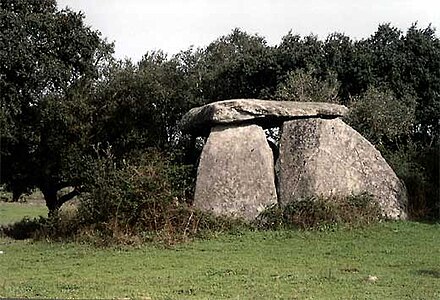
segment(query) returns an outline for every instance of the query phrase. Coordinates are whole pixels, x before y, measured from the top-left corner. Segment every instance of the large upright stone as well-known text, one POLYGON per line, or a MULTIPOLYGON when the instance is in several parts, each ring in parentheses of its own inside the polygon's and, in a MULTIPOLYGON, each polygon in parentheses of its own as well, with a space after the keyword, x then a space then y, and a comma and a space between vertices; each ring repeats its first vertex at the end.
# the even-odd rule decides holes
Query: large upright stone
POLYGON ((365 192, 371 193, 379 204, 385 216, 394 219, 405 219, 407 198, 405 187, 375 147, 352 128, 339 119, 326 120, 316 119, 290 120, 283 125, 280 143, 280 155, 276 166, 279 179, 279 200, 281 204, 299 198, 314 195, 347 195, 365 192))
POLYGON ((257 124, 267 128, 281 125, 284 121, 293 119, 304 118, 334 118, 344 116, 349 110, 344 106, 330 103, 310 102, 275 101, 252 99, 234 99, 210 103, 200 107, 194 108, 184 115, 181 121, 180 125, 183 132, 193 133, 202 135, 206 135, 211 127, 222 124, 257 124))
POLYGON ((202 210, 212 212, 217 215, 222 215, 245 218, 249 220, 253 219, 267 206, 277 202, 275 185, 273 156, 262 128, 256 125, 238 126, 219 126, 213 128, 203 149, 198 170, 194 202, 194 206, 202 210))

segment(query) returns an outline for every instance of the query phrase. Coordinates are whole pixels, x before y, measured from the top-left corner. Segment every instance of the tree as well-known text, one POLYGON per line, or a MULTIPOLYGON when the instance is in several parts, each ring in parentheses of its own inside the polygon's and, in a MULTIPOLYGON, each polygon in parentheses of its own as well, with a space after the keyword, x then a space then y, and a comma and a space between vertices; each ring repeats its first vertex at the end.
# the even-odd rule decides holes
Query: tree
POLYGON ((113 66, 108 77, 97 85, 93 101, 98 113, 94 117, 94 126, 93 130, 94 144, 98 143, 111 145, 117 158, 123 158, 131 152, 140 151, 147 148, 154 148, 165 151, 172 147, 178 136, 178 123, 182 116, 189 110, 190 106, 195 100, 190 91, 194 88, 189 83, 188 77, 177 58, 170 59, 162 52, 148 52, 139 63, 135 64, 130 61, 121 62, 113 66))
MULTIPOLYGON (((436 35, 434 29, 430 26, 424 29, 417 28, 417 24, 413 24, 408 30, 403 40, 403 45, 405 53, 404 62, 401 72, 404 79, 403 85, 410 86, 418 100, 418 107, 416 113, 417 121, 419 128, 417 136, 418 140, 427 145, 439 143, 440 139, 440 44, 440 40, 436 35)), ((400 91, 405 90, 402 86, 396 86, 400 91)))
POLYGON ((267 46, 265 39, 256 35, 250 35, 238 29, 234 29, 232 33, 226 36, 221 37, 207 46, 204 50, 200 61, 198 65, 202 79, 200 88, 202 92, 203 98, 210 102, 221 100, 237 98, 253 98, 262 97, 273 92, 276 85, 276 66, 271 47, 267 46))
POLYGON ((86 138, 92 111, 85 101, 93 88, 95 80, 99 78, 102 66, 109 60, 113 47, 100 38, 99 32, 92 30, 83 23, 84 16, 68 9, 58 10, 55 0, 13 0, 0 2, 0 44, 1 136, 1 183, 14 193, 15 198, 21 194, 39 187, 45 198, 47 206, 51 212, 55 211, 66 201, 78 194, 77 189, 65 195, 59 195, 59 191, 63 188, 80 184, 77 175, 82 164, 79 163, 83 150, 88 147, 86 138))
POLYGON ((301 38, 301 36, 292 34, 290 31, 286 36, 283 37, 281 43, 275 48, 275 54, 278 70, 278 80, 284 80, 286 75, 290 72, 300 69, 307 70, 314 70, 319 76, 324 62, 324 56, 323 41, 318 40, 317 36, 311 35, 301 38))
POLYGON ((416 100, 408 94, 403 98, 398 99, 391 90, 384 87, 378 88, 371 87, 361 96, 355 97, 351 106, 350 114, 347 121, 371 142, 378 146, 389 148, 394 148, 394 150, 407 143, 414 131, 416 100))
POLYGON ((285 81, 279 84, 275 93, 275 99, 280 100, 289 101, 312 102, 321 102, 338 103, 339 101, 338 94, 340 86, 335 73, 330 74, 326 80, 319 80, 313 76, 313 72, 300 69, 288 73, 288 76, 285 81))
POLYGON ((417 28, 417 24, 412 25, 405 34, 389 24, 384 24, 379 26, 376 32, 369 38, 355 43, 353 59, 351 65, 353 69, 352 76, 342 81, 342 85, 346 91, 347 95, 356 96, 365 92, 371 87, 381 87, 385 86, 391 90, 399 100, 409 96, 415 98, 417 104, 414 128, 418 128, 411 138, 426 145, 434 145, 439 139, 440 99, 438 95, 440 88, 440 40, 435 34, 435 30, 429 26, 424 29, 417 28))
POLYGON ((409 28, 406 34, 388 24, 384 24, 369 38, 356 43, 354 67, 356 71, 352 85, 354 93, 366 91, 362 100, 355 104, 353 113, 357 115, 357 128, 379 147, 396 172, 405 182, 408 188, 411 211, 416 217, 440 216, 439 172, 438 168, 440 155, 439 146, 440 112, 440 41, 431 27, 420 29, 415 24, 409 28), (387 90, 388 97, 381 92, 387 90))
POLYGON ((324 43, 323 48, 325 60, 323 64, 323 68, 322 73, 327 72, 331 74, 336 74, 337 78, 340 83, 340 88, 338 92, 342 103, 346 105, 348 103, 351 93, 354 91, 353 80, 356 74, 356 69, 354 65, 356 54, 354 43, 349 37, 339 33, 333 33, 327 37, 324 43))

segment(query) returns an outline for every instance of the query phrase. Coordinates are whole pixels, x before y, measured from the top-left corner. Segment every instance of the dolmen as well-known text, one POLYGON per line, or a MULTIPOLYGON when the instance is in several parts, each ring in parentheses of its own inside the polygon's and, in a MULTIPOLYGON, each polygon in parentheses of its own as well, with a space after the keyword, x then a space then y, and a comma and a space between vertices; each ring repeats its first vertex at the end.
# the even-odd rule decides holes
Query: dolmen
POLYGON ((194 207, 219 215, 243 218, 252 221, 267 207, 274 204, 284 205, 291 201, 312 196, 346 196, 368 192, 379 205, 384 216, 391 219, 406 219, 407 196, 405 187, 377 149, 368 141, 341 119, 349 112, 345 106, 328 103, 259 100, 255 99, 236 99, 216 102, 192 109, 182 117, 181 126, 182 132, 208 137, 201 154, 197 175, 194 203, 194 207), (275 157, 264 130, 271 128, 280 128, 280 138, 275 157))

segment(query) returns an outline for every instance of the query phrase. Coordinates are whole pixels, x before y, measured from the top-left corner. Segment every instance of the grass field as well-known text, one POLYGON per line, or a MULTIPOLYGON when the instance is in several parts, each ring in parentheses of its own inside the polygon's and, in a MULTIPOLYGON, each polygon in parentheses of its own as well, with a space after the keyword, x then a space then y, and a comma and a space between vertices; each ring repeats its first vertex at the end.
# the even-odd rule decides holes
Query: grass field
MULTIPOLYGON (((362 229, 327 232, 282 231, 274 232, 245 232, 233 234, 223 234, 212 240, 199 240, 167 249, 151 245, 134 248, 98 248, 83 244, 22 241, 0 238, 0 291, 0 297, 65 298, 98 298, 115 299, 119 298, 150 299, 440 299, 440 225, 409 222, 389 222, 362 229)), ((25 216, 30 212, 26 204, 17 207, 0 202, 0 222, 17 219, 20 208, 25 216)), ((37 206, 30 209, 37 214, 45 211, 37 206)))
MULTIPOLYGON (((41 193, 37 192, 31 195, 27 196, 23 196, 22 200, 25 200, 25 202, 0 202, 0 225, 8 224, 19 221, 26 217, 31 218, 41 216, 47 217, 47 213, 48 211, 42 198, 41 193)), ((9 199, 13 196, 0 190, 0 196, 5 199, 9 199)))

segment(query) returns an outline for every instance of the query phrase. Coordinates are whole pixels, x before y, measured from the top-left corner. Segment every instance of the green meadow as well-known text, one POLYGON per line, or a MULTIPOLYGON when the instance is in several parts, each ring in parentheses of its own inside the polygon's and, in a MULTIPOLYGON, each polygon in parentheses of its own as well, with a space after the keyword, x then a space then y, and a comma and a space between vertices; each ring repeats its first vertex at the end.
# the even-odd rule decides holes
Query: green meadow
MULTIPOLYGON (((340 229, 333 231, 246 231, 218 235, 208 240, 198 240, 170 247, 150 244, 134 247, 114 247, 100 248, 87 244, 24 240, 13 240, 7 237, 0 237, 0 297, 32 298, 179 299, 440 299, 440 225, 411 222, 384 222, 367 228, 357 229, 340 229)), ((0 223, 5 224, 20 220, 24 216, 32 217, 47 214, 42 204, 22 204, 0 203, 0 223)))

